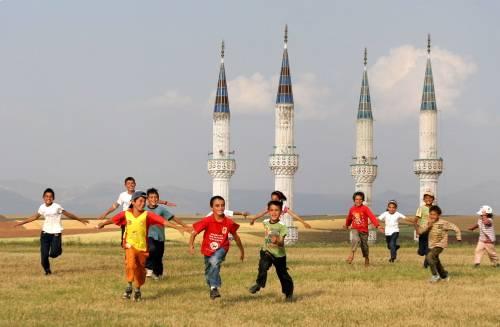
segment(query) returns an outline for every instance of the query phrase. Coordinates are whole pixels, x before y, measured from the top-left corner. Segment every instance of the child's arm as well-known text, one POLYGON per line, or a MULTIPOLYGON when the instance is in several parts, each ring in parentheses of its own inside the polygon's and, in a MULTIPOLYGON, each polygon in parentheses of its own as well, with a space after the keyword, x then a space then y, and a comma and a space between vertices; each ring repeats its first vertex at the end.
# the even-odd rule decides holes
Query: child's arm
POLYGON ((107 225, 114 224, 119 225, 124 224, 125 220, 125 214, 124 210, 113 217, 106 220, 100 223, 96 226, 97 229, 101 229, 105 226, 107 225))
POLYGON ((85 225, 90 223, 89 222, 87 219, 82 219, 71 213, 63 209, 62 214, 65 216, 71 219, 76 220, 80 222, 85 225))
POLYGON ((311 227, 308 223, 304 222, 306 221, 298 215, 293 211, 290 209, 288 209, 288 213, 289 213, 291 217, 301 222, 305 228, 310 229, 311 227))
POLYGON ((177 206, 176 203, 171 202, 164 200, 159 200, 158 203, 163 205, 171 207, 175 207, 177 206))
POLYGON ((468 228, 468 230, 473 231, 479 227, 477 223, 472 226, 468 228))
POLYGON ((253 225, 257 219, 259 219, 263 217, 267 214, 268 210, 267 209, 257 214, 251 219, 250 224, 251 225, 253 225))
POLYGON ((344 226, 343 227, 344 229, 348 229, 348 228, 352 223, 352 212, 350 209, 349 212, 346 218, 346 221, 344 226))
POLYGON ((447 223, 445 227, 448 230, 452 230, 456 233, 456 237, 458 241, 461 241, 461 232, 457 225, 454 224, 449 222, 445 222, 447 223))
POLYGON ((18 222, 12 227, 17 227, 31 222, 36 220, 40 218, 41 215, 37 212, 30 217, 26 219, 21 221, 22 222, 18 222))
POLYGON ((237 245, 240 251, 240 260, 243 261, 244 259, 244 249, 241 240, 239 236, 236 232, 232 233, 232 234, 237 245))
POLYGON ((119 207, 119 205, 116 201, 115 203, 113 203, 111 207, 104 212, 103 214, 98 217, 98 219, 106 219, 107 216, 114 211, 119 207))
POLYGON ((186 224, 180 219, 175 216, 173 216, 172 219, 176 224, 180 225, 185 228, 190 228, 192 231, 192 227, 187 225, 188 224, 186 224))
POLYGON ((191 233, 191 235, 189 241, 189 251, 191 255, 194 255, 194 241, 198 233, 195 233, 197 232, 193 230, 191 233))
POLYGON ((113 220, 112 219, 111 217, 110 219, 108 219, 98 224, 96 228, 98 229, 102 229, 103 227, 107 225, 114 224, 113 220))
POLYGON ((380 225, 377 219, 377 218, 369 208, 366 208, 366 212, 370 220, 375 227, 378 228, 379 231, 384 232, 384 228, 380 225))

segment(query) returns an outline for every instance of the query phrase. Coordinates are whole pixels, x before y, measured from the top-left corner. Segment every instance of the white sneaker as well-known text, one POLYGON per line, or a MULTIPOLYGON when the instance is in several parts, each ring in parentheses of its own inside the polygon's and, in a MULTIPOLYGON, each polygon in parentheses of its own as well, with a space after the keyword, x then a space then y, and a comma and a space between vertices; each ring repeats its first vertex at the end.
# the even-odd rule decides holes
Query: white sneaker
POLYGON ((450 281, 450 277, 448 275, 446 278, 442 278, 443 281, 449 282, 450 281))
POLYGON ((440 281, 441 279, 439 275, 434 275, 430 278, 429 282, 432 283, 436 283, 440 281))
POLYGON ((152 277, 153 273, 154 272, 150 269, 146 269, 146 277, 152 277))

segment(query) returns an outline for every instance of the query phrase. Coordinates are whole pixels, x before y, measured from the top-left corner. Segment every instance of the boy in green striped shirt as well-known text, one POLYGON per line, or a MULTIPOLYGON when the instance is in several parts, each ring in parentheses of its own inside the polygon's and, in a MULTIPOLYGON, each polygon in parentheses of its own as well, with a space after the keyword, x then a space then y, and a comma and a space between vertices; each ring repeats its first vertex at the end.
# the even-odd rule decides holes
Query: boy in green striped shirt
POLYGON ((281 283, 282 291, 285 295, 285 300, 290 303, 293 299, 293 295, 294 285, 291 277, 288 273, 286 261, 286 254, 284 240, 287 234, 288 228, 280 221, 283 205, 282 201, 270 201, 268 204, 268 212, 270 219, 264 220, 265 236, 263 245, 260 251, 260 257, 256 284, 249 289, 250 293, 254 294, 258 292, 261 288, 265 288, 267 280, 267 272, 274 264, 277 275, 281 283))

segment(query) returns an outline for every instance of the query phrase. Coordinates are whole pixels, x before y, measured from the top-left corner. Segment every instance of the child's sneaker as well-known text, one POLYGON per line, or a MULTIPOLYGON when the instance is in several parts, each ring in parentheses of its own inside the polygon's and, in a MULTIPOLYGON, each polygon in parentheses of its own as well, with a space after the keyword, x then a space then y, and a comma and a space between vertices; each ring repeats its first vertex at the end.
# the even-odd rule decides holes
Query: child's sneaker
POLYGON ((441 279, 439 275, 434 275, 430 278, 429 282, 432 283, 436 283, 440 281, 441 279))
POLYGON ((365 258, 365 262, 364 265, 365 267, 369 267, 370 263, 369 258, 365 258))
POLYGON ((213 300, 219 297, 221 297, 221 296, 217 288, 212 288, 210 291, 210 298, 213 300))
POLYGON ((253 285, 253 286, 249 288, 249 292, 252 294, 254 294, 258 292, 261 288, 258 284, 257 284, 253 285))
POLYGON ((159 276, 153 273, 152 275, 152 279, 156 281, 159 281, 161 278, 161 276, 159 276))
POLYGON ((50 269, 45 271, 45 275, 48 276, 52 274, 51 270, 50 269))
POLYGON ((476 265, 475 263, 473 267, 475 268, 479 268, 480 266, 479 262, 478 264, 477 262, 476 265))
POLYGON ((132 287, 130 286, 128 286, 125 290, 124 294, 122 296, 123 299, 130 299, 132 294, 132 287))
POLYGON ((285 300, 285 302, 293 302, 293 294, 288 294, 290 295, 286 295, 285 300))
POLYGON ((444 277, 446 278, 442 278, 440 279, 446 282, 449 282, 450 281, 450 277, 448 276, 444 277))
POLYGON ((153 275, 153 270, 149 269, 146 269, 146 277, 152 277, 153 275))
POLYGON ((140 289, 136 289, 134 293, 134 299, 132 299, 136 302, 142 301, 141 300, 141 293, 140 289))
POLYGON ((349 256, 346 261, 348 264, 352 264, 354 257, 354 255, 352 254, 350 255, 349 256))

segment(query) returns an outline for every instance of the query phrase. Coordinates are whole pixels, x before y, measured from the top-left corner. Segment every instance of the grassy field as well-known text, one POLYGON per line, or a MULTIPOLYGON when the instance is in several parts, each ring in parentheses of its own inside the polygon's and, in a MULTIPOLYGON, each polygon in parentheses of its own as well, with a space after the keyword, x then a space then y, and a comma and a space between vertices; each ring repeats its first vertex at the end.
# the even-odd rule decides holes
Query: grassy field
POLYGON ((0 326, 56 326, 60 325, 87 326, 133 325, 154 326, 225 326, 234 325, 257 326, 261 325, 318 326, 430 326, 500 326, 500 269, 494 269, 485 262, 479 270, 472 267, 473 248, 470 244, 454 245, 445 251, 442 259, 451 276, 451 282, 428 284, 429 272, 421 267, 421 258, 415 254, 415 244, 403 243, 399 261, 392 265, 387 262, 387 251, 381 244, 371 248, 372 266, 365 268, 359 255, 352 266, 344 262, 348 249, 347 244, 306 243, 288 249, 290 273, 294 277, 296 302, 285 304, 274 271, 270 271, 268 286, 257 295, 250 295, 247 290, 255 280, 259 246, 253 243, 246 243, 246 260, 242 263, 238 261, 238 250, 233 246, 222 268, 223 286, 221 290, 222 298, 215 301, 209 299, 207 287, 204 283, 202 258, 200 254, 188 256, 186 245, 179 242, 167 242, 165 263, 167 278, 158 282, 148 280, 143 289, 143 301, 138 303, 120 299, 125 284, 123 273, 123 251, 116 245, 93 243, 82 244, 74 241, 65 244, 63 256, 53 261, 53 276, 43 276, 39 261, 38 243, 34 241, 0 241, 2 288, 0 299, 0 326))

